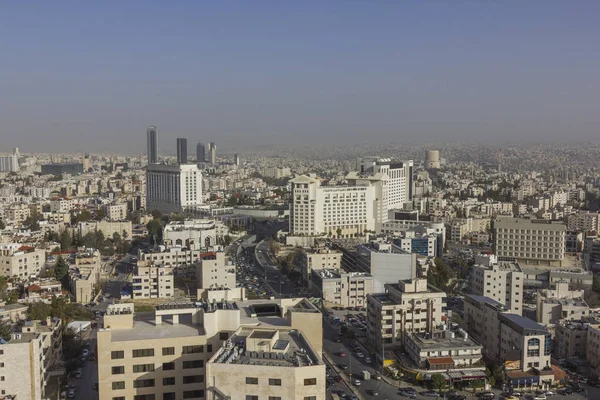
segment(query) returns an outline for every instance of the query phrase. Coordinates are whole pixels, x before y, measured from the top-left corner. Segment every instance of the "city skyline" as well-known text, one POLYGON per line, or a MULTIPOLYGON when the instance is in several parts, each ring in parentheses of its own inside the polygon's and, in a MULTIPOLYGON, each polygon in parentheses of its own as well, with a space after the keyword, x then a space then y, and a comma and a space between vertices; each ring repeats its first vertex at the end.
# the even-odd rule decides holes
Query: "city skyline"
POLYGON ((12 78, 3 84, 0 136, 7 149, 29 142, 30 151, 83 151, 143 153, 137 134, 149 124, 161 128, 161 153, 171 153, 176 137, 218 142, 221 149, 258 144, 293 145, 315 143, 414 141, 585 140, 596 139, 597 121, 594 105, 600 100, 596 72, 600 60, 594 50, 598 29, 594 18, 600 5, 589 1, 578 2, 578 8, 559 2, 452 3, 340 2, 289 4, 262 1, 247 3, 192 5, 178 9, 161 4, 129 3, 110 8, 103 5, 40 5, 34 11, 19 4, 5 5, 0 32, 15 39, 0 45, 3 52, 9 55, 0 72, 12 78), (148 22, 160 20, 160 30, 148 22))

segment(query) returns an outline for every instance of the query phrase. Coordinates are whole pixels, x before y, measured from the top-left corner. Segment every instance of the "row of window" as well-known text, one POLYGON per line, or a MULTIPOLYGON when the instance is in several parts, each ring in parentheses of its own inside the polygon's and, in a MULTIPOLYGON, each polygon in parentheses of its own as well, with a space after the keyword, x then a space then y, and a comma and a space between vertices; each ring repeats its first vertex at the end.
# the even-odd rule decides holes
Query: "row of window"
MULTIPOLYGON (((255 395, 246 395, 246 396, 245 400, 259 400, 259 396, 255 395)), ((268 396, 268 400, 282 400, 282 397, 278 396, 268 396)), ((306 396, 302 399, 307 400, 317 400, 317 397, 315 396, 306 396)))
MULTIPOLYGON (((187 369, 204 368, 204 360, 189 360, 187 361, 183 361, 182 365, 182 369, 187 369)), ((154 364, 140 364, 133 366, 133 373, 152 372, 156 369, 154 364)), ((113 366, 111 370, 113 375, 125 374, 125 366, 113 366)), ((162 363, 162 370, 175 370, 175 362, 162 363)))
MULTIPOLYGON (((182 395, 184 399, 204 399, 204 390, 191 390, 189 391, 184 391, 182 395)), ((136 395, 132 398, 135 400, 158 400, 155 394, 147 394, 143 395, 136 395)), ((164 393, 162 396, 162 400, 176 400, 178 399, 175 392, 171 392, 169 393, 164 393)), ((126 400, 125 396, 119 396, 111 398, 113 400, 126 400)))
MULTIPOLYGON (((184 385, 187 384, 204 383, 204 375, 192 375, 188 376, 182 376, 182 382, 184 385)), ((136 388, 155 387, 155 379, 139 379, 134 381, 133 382, 133 387, 136 388)), ((112 382, 112 390, 122 390, 126 388, 126 384, 125 381, 119 381, 115 382, 112 382)), ((176 377, 167 377, 163 379, 163 386, 171 386, 176 384, 176 377)))
MULTIPOLYGON (((281 386, 282 381, 281 380, 281 379, 274 378, 270 378, 269 377, 268 382, 270 386, 281 386)), ((246 384, 253 385, 258 385, 259 381, 258 377, 246 377, 246 384)), ((304 379, 304 386, 313 386, 317 384, 317 379, 315 378, 306 378, 308 379, 304 379)))
MULTIPOLYGON (((198 354, 204 352, 204 345, 191 345, 189 346, 183 346, 181 354, 198 354)), ((132 358, 149 357, 153 357, 155 353, 153 348, 148 349, 137 349, 132 351, 132 358)), ((125 359, 125 354, 123 350, 117 351, 111 351, 111 359, 125 359)), ((162 347, 162 354, 163 356, 175 354, 175 347, 162 347)), ((212 345, 208 345, 208 351, 211 352, 212 350, 212 345)))

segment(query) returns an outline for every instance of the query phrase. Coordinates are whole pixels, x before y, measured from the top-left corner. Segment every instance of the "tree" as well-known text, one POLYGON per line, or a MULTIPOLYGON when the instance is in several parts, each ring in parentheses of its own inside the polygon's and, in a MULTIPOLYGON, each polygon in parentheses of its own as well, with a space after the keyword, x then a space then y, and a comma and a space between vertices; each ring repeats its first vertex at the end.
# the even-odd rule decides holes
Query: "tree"
POLYGON ((162 216, 162 213, 158 210, 153 210, 151 214, 152 214, 153 219, 157 219, 160 220, 162 216))
POLYGON ((105 217, 105 213, 103 209, 100 209, 96 211, 95 219, 96 221, 100 221, 104 219, 105 217))
POLYGON ((0 338, 5 339, 3 340, 8 340, 11 338, 12 332, 12 328, 10 325, 3 322, 0 322, 0 338))
POLYGON ((159 239, 162 234, 162 227, 163 229, 162 223, 160 219, 155 218, 147 223, 146 227, 154 243, 159 239))
POLYGON ((40 221, 40 214, 36 212, 34 212, 28 217, 27 217, 23 223, 24 226, 32 231, 36 231, 40 230, 39 219, 40 221))
POLYGON ((66 251, 70 250, 72 243, 72 238, 67 229, 65 229, 61 232, 60 237, 60 243, 61 251, 65 252, 66 251))
POLYGON ((434 387, 440 392, 446 387, 446 380, 444 376, 438 373, 431 375, 431 379, 434 387))
POLYGON ((82 210, 76 217, 76 223, 84 222, 88 221, 92 218, 91 213, 87 210, 82 210))
POLYGON ((269 251, 274 254, 276 254, 279 252, 280 248, 280 246, 278 242, 272 239, 269 242, 269 251))
POLYGON ((29 316, 32 320, 44 320, 52 315, 52 309, 51 305, 43 302, 37 302, 30 304, 28 312, 29 316))
POLYGON ((56 261, 54 268, 56 279, 62 282, 63 286, 67 286, 66 283, 69 267, 67 263, 63 258, 60 254, 56 261))
POLYGON ((336 231, 337 237, 340 238, 342 233, 342 229, 341 228, 337 228, 336 231))
POLYGON ((226 246, 230 245, 233 240, 231 236, 229 235, 225 235, 223 238, 223 242, 225 246, 226 246))
POLYGON ((2 222, 4 221, 0 219, 0 230, 4 230, 6 227, 4 222, 2 222))

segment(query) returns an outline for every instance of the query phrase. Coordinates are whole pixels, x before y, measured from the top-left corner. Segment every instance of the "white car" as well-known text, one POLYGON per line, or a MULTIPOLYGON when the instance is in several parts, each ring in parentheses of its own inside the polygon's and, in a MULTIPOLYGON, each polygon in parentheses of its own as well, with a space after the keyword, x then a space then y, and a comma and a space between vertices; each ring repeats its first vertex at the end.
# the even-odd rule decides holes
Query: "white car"
POLYGON ((551 391, 546 391, 545 394, 547 396, 551 396, 555 395, 555 393, 551 391))
POLYGON ((354 385, 357 386, 361 386, 361 381, 357 379, 356 378, 353 382, 354 385))
POLYGON ((68 392, 67 393, 67 397, 70 398, 74 398, 75 396, 75 390, 73 387, 71 390, 70 388, 68 392))
POLYGON ((547 398, 545 394, 539 394, 534 397, 534 400, 547 400, 547 398))

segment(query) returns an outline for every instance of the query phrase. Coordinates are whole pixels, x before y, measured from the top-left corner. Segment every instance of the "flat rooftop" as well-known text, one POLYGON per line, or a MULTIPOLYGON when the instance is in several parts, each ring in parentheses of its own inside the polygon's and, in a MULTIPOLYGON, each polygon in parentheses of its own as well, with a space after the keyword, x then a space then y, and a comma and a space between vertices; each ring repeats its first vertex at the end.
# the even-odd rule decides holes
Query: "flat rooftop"
POLYGON ((457 332, 443 331, 445 332, 439 332, 439 335, 432 335, 424 333, 414 333, 409 336, 420 347, 421 351, 426 350, 435 350, 440 349, 444 350, 482 348, 482 346, 469 337, 467 336, 466 341, 464 336, 457 332), (453 339, 450 334, 455 334, 453 339))
POLYGON ((285 329, 266 329, 256 330, 253 328, 243 328, 230 338, 230 339, 217 353, 213 358, 215 364, 239 364, 251 366, 254 365, 280 367, 302 367, 316 365, 322 365, 322 363, 314 353, 312 349, 301 333, 295 330, 285 329), (251 351, 247 350, 247 340, 257 340, 255 339, 263 340, 263 344, 268 351, 251 351), (277 333, 279 335, 277 340, 271 343, 277 333))
POLYGON ((518 263, 514 262, 506 261, 498 261, 497 266, 501 271, 505 271, 522 272, 522 271, 518 263))
MULTIPOLYGON (((289 322, 284 316, 280 300, 262 299, 257 300, 239 301, 235 301, 235 307, 241 311, 240 321, 242 325, 252 325, 281 326, 289 326, 289 322)), ((313 313, 321 313, 318 309, 307 300, 303 299, 294 306, 288 306, 286 311, 313 313)))
POLYGON ((173 324, 171 320, 163 318, 162 324, 156 325, 154 320, 136 320, 132 329, 111 329, 111 341, 116 342, 142 340, 161 339, 165 338, 174 339, 182 337, 200 336, 205 334, 204 328, 200 325, 194 325, 190 323, 181 323, 185 316, 180 316, 180 324, 173 324))

